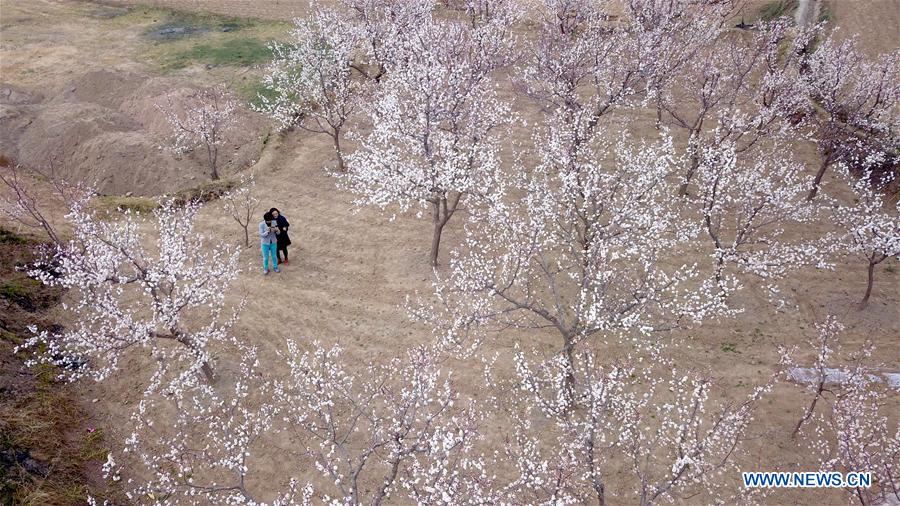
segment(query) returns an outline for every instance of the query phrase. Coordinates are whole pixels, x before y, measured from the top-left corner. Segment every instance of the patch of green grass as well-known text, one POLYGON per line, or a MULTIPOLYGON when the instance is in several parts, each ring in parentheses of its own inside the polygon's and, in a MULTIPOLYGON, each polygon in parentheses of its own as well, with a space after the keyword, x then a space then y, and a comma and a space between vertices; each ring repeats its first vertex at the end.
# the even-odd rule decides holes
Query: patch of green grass
POLYGON ((0 286, 0 297, 12 300, 27 299, 31 297, 35 288, 40 288, 40 282, 30 278, 22 278, 8 281, 0 286))
POLYGON ((41 505, 46 504, 71 505, 84 504, 89 493, 96 496, 107 496, 102 490, 87 490, 83 473, 88 461, 94 461, 97 466, 106 458, 102 433, 87 439, 85 444, 67 443, 68 435, 78 430, 87 415, 75 404, 72 392, 52 379, 52 366, 45 366, 47 370, 31 371, 38 373, 34 387, 23 396, 0 405, 0 449, 8 454, 19 454, 23 452, 46 466, 48 476, 39 476, 15 467, 7 469, 7 473, 0 482, 0 497, 5 498, 3 504, 41 505))
POLYGON ((133 27, 143 35, 146 58, 156 62, 161 71, 170 72, 195 65, 207 65, 213 67, 247 67, 262 63, 273 57, 267 46, 267 41, 287 38, 290 23, 223 16, 207 13, 184 12, 173 10, 140 6, 132 9, 128 14, 105 21, 123 27, 133 27))
POLYGON ((262 104, 261 96, 270 99, 275 99, 277 92, 266 86, 259 78, 248 81, 239 85, 237 90, 239 95, 255 110, 262 108, 262 104))
POLYGON ((163 57, 162 68, 171 71, 197 64, 244 67, 260 64, 271 59, 272 55, 265 41, 252 37, 236 37, 225 39, 215 40, 191 46, 163 57))
POLYGON ((21 344, 25 341, 20 337, 12 332, 7 331, 3 329, 0 329, 0 341, 6 341, 16 346, 21 344))
POLYGON ((765 4, 759 9, 758 14, 759 18, 764 21, 771 21, 784 16, 789 16, 797 7, 797 0, 775 0, 765 4))
MULTIPOLYGON (((198 201, 203 203, 215 200, 236 187, 238 182, 228 177, 214 181, 208 181, 195 186, 178 191, 166 196, 172 199, 175 205, 182 206, 190 202, 198 201)), ((93 201, 93 208, 102 212, 119 212, 130 211, 134 213, 147 214, 152 213, 160 207, 160 202, 156 199, 146 197, 100 196, 93 201)))
MULTIPOLYGON (((54 387, 59 379, 59 371, 55 366, 45 363, 36 363, 31 369, 38 386, 38 394, 41 396, 53 393, 54 387)), ((46 353, 46 345, 41 343, 40 353, 46 353)))
POLYGON ((721 347, 721 351, 727 353, 739 353, 737 350, 736 345, 735 343, 727 342, 726 343, 722 343, 721 347))
POLYGON ((107 458, 102 433, 85 439, 82 445, 65 443, 66 435, 77 428, 86 415, 75 406, 70 393, 56 387, 51 390, 42 389, 17 402, 17 409, 4 412, 2 417, 3 433, 0 450, 13 453, 25 451, 48 467, 49 475, 45 477, 14 469, 0 481, 0 497, 4 497, 4 504, 41 505, 49 504, 68 505, 85 504, 88 495, 117 499, 115 491, 90 490, 85 486, 84 469, 89 461, 95 462, 95 467, 107 458))
POLYGON ((89 428, 85 434, 82 441, 81 457, 85 460, 90 460, 105 461, 108 453, 103 443, 104 434, 102 428, 89 428))
POLYGON ((8 300, 14 303, 29 312, 35 311, 38 306, 38 302, 41 298, 40 294, 40 290, 42 286, 40 282, 27 277, 18 277, 13 279, 9 279, 0 286, 0 298, 8 300))
MULTIPOLYGON (((130 9, 128 13, 121 16, 114 17, 109 21, 125 24, 147 24, 151 25, 143 32, 147 36, 153 38, 158 29, 162 27, 194 27, 193 34, 204 31, 236 31, 251 28, 258 24, 258 20, 219 15, 211 13, 184 11, 165 8, 146 6, 138 6, 130 9)), ((156 40, 176 40, 182 37, 171 37, 156 40)))

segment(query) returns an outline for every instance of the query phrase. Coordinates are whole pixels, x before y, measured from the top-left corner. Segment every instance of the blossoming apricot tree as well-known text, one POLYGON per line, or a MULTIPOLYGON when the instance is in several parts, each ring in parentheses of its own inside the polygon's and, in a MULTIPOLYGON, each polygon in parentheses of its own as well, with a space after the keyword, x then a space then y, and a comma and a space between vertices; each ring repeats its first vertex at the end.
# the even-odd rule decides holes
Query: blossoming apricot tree
POLYGON ((808 107, 804 87, 797 77, 797 48, 806 41, 801 36, 790 40, 791 33, 787 21, 761 25, 754 34, 730 33, 721 28, 712 39, 676 72, 666 77, 654 97, 658 121, 683 132, 687 139, 687 166, 678 193, 684 197, 699 166, 703 151, 729 145, 739 154, 747 153, 769 140, 783 138, 789 133, 796 133, 797 118, 806 116, 808 107))
POLYGON ((863 162, 873 153, 896 153, 897 137, 900 126, 900 114, 895 106, 900 99, 900 49, 884 55, 873 61, 863 56, 852 39, 841 41, 831 34, 801 61, 801 77, 808 92, 808 96, 821 112, 817 115, 815 136, 821 160, 808 195, 810 201, 814 198, 828 169, 838 163, 851 166, 857 161, 863 162))
POLYGON ((864 257, 867 261, 867 284, 865 293, 859 304, 860 308, 865 308, 871 295, 874 283, 875 267, 887 259, 900 257, 900 202, 896 202, 892 211, 887 203, 883 188, 887 187, 893 178, 889 176, 881 180, 881 185, 873 186, 871 177, 866 172, 861 179, 849 174, 855 202, 837 207, 835 214, 836 220, 847 234, 843 237, 842 245, 847 251, 864 257))
POLYGON ((195 229, 199 204, 189 204, 180 208, 167 201, 154 211, 151 219, 125 211, 123 216, 103 218, 82 205, 74 205, 67 217, 72 228, 73 238, 52 252, 53 272, 34 268, 28 273, 46 284, 67 289, 76 300, 63 307, 77 316, 69 327, 59 332, 37 331, 21 348, 47 347, 33 359, 61 366, 69 378, 90 377, 101 381, 119 368, 119 360, 131 349, 148 348, 159 364, 147 390, 154 390, 165 381, 175 386, 200 369, 210 381, 214 378, 209 349, 211 343, 230 339, 228 333, 237 316, 224 314, 226 293, 238 273, 238 249, 212 244, 195 229))
POLYGON ((774 147, 758 148, 751 156, 745 151, 741 154, 731 141, 704 149, 697 161, 695 183, 697 188, 696 205, 703 222, 704 235, 713 247, 715 277, 724 294, 732 291, 741 283, 739 274, 748 274, 763 280, 773 297, 777 297, 781 281, 789 274, 805 266, 829 268, 828 257, 838 247, 834 234, 818 234, 803 229, 805 225, 816 223, 829 212, 825 203, 807 202, 804 196, 808 191, 810 178, 804 176, 805 167, 786 156, 781 143, 775 143, 774 147), (784 234, 787 228, 801 230, 793 235, 784 234))
POLYGON ((509 121, 510 111, 497 95, 490 73, 504 63, 503 55, 505 26, 501 23, 488 23, 472 28, 453 22, 424 19, 417 28, 395 44, 385 79, 379 86, 371 112, 373 131, 362 140, 361 148, 349 157, 348 172, 342 179, 345 186, 359 196, 357 203, 386 207, 395 203, 402 210, 422 206, 431 209, 433 229, 429 259, 432 265, 437 265, 442 231, 468 195, 481 191, 487 174, 497 170, 499 162, 499 128, 509 121))
POLYGON ((172 146, 175 151, 181 153, 189 152, 197 148, 203 148, 206 152, 207 163, 213 180, 220 178, 218 159, 219 147, 225 142, 227 130, 233 126, 236 103, 224 85, 220 85, 193 91, 181 100, 178 106, 174 105, 171 95, 166 95, 166 101, 157 104, 157 108, 164 114, 172 129, 172 146))
POLYGON ((248 229, 253 220, 260 203, 259 199, 255 195, 255 181, 252 176, 239 182, 238 187, 228 192, 221 197, 225 210, 242 229, 244 233, 244 244, 246 248, 250 246, 248 229))
POLYGON ((359 52, 362 40, 357 26, 335 11, 316 5, 308 18, 295 20, 290 42, 270 45, 275 57, 267 67, 263 82, 269 92, 260 95, 260 109, 273 117, 282 128, 297 126, 305 130, 330 135, 340 171, 345 171, 344 155, 340 143, 348 120, 360 107, 365 90, 364 84, 352 74, 351 65, 359 52))
POLYGON ((501 403, 509 407, 515 431, 503 449, 517 469, 517 478, 506 487, 518 501, 530 503, 604 503, 629 497, 643 505, 665 503, 701 494, 710 502, 734 500, 745 492, 721 478, 737 469, 736 456, 740 453, 759 398, 771 389, 771 381, 755 389, 742 401, 710 397, 714 382, 706 375, 676 367, 660 348, 651 348, 647 354, 612 355, 593 351, 581 345, 570 363, 559 354, 547 361, 517 350, 515 357, 517 382, 501 403), (572 395, 565 394, 569 375, 577 377, 572 395), (552 427, 537 428, 537 420, 549 420, 552 427))
POLYGON ((120 463, 128 462, 127 477, 123 480, 114 461, 104 469, 109 480, 120 481, 129 499, 148 498, 152 500, 182 504, 207 504, 211 501, 224 504, 259 504, 261 492, 270 493, 268 489, 254 490, 246 480, 256 470, 251 459, 260 438, 270 432, 277 411, 269 399, 268 383, 259 381, 259 363, 256 350, 241 345, 241 361, 228 389, 200 382, 183 383, 177 391, 161 396, 145 396, 139 403, 132 417, 134 423, 126 442, 120 463))
POLYGON ((379 504, 391 498, 405 497, 418 503, 466 501, 489 493, 480 485, 487 472, 474 454, 471 445, 481 437, 478 424, 483 414, 470 402, 463 404, 434 351, 424 347, 413 348, 382 366, 370 365, 363 374, 350 370, 340 348, 325 349, 317 345, 313 352, 301 353, 296 343, 288 341, 287 361, 291 372, 286 382, 276 382, 275 397, 288 431, 297 436, 296 454, 313 458, 313 464, 333 486, 334 491, 325 496, 326 502, 336 501, 349 504, 379 504), (363 489, 363 483, 371 484, 371 491, 363 489))
MULTIPOLYGON (((900 426, 889 410, 895 393, 885 377, 878 373, 880 366, 871 362, 876 350, 873 343, 867 340, 858 351, 846 354, 839 338, 845 328, 831 315, 824 323, 818 327, 819 335, 812 349, 816 351, 816 359, 812 369, 813 375, 809 387, 813 396, 793 432, 803 434, 802 443, 817 463, 820 470, 846 473, 864 471, 872 473, 872 487, 845 487, 849 500, 865 505, 900 499, 900 426), (847 364, 841 368, 838 359, 847 364)), ((793 369, 797 369, 794 361, 788 352, 785 363, 793 369)))
POLYGON ((498 191, 470 222, 466 244, 452 255, 451 272, 436 283, 439 308, 435 313, 424 309, 416 315, 445 329, 444 343, 455 347, 469 330, 492 322, 519 327, 553 330, 561 339, 558 351, 570 359, 577 344, 599 335, 602 340, 633 339, 728 311, 712 276, 703 275, 694 265, 677 261, 681 252, 690 249, 701 230, 699 220, 683 216, 680 204, 669 197, 668 182, 677 166, 670 140, 635 145, 626 137, 607 150, 607 144, 594 141, 590 159, 582 152, 580 162, 573 163, 569 154, 569 131, 563 126, 544 139, 539 154, 540 165, 526 175, 524 170, 512 180, 497 180, 491 185, 498 191), (614 160, 605 159, 607 151, 613 152, 614 160))

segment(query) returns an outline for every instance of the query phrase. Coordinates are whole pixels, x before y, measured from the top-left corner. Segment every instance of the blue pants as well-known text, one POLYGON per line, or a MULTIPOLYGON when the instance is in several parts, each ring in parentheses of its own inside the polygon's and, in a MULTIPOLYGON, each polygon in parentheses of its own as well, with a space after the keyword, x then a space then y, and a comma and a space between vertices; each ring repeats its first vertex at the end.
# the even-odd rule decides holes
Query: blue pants
POLYGON ((270 244, 262 244, 261 247, 263 262, 263 266, 265 271, 269 271, 269 259, 271 256, 271 261, 274 268, 277 270, 278 266, 277 245, 275 242, 270 244))

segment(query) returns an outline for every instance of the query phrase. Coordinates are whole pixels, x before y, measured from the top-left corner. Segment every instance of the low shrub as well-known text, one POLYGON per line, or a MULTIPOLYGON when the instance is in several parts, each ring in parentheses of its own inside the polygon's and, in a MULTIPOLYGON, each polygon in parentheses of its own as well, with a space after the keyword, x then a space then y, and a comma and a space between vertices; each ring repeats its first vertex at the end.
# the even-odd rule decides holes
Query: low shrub
POLYGON ((220 180, 206 182, 194 187, 188 188, 177 192, 171 195, 176 205, 184 205, 190 202, 199 202, 203 203, 215 200, 219 198, 226 193, 238 186, 238 182, 231 179, 218 179, 220 180))

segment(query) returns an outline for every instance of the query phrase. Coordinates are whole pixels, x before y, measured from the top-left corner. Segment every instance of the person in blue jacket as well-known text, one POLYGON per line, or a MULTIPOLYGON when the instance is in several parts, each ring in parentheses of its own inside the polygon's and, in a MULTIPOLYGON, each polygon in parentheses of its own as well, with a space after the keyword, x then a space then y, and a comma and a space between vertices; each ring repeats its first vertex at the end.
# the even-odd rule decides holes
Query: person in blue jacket
POLYGON ((263 221, 258 224, 263 262, 264 274, 268 276, 270 260, 273 268, 276 273, 280 272, 278 268, 278 261, 277 246, 279 230, 276 221, 270 212, 266 212, 263 216, 263 221))

